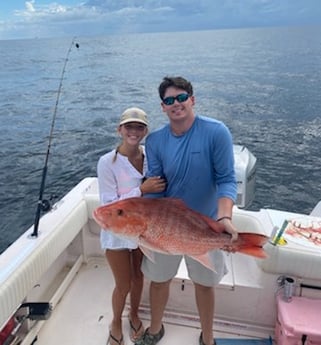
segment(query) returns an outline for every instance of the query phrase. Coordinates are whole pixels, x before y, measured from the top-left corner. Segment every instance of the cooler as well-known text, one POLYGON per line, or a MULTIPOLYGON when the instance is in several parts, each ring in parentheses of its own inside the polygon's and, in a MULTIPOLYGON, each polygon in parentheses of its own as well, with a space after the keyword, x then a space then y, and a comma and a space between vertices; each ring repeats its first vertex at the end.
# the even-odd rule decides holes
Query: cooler
POLYGON ((321 300, 294 296, 290 302, 283 301, 281 294, 277 299, 277 307, 278 311, 275 331, 276 341, 277 345, 321 345, 321 300))

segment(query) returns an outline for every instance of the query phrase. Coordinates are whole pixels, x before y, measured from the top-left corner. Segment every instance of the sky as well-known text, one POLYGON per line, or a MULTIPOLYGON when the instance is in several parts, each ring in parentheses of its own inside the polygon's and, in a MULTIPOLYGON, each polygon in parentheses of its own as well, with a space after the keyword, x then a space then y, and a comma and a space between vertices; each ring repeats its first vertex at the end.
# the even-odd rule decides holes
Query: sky
POLYGON ((215 29, 272 26, 307 25, 321 24, 321 0, 315 0, 89 0, 85 1, 73 0, 27 0, 1 0, 0 9, 0 40, 11 39, 40 38, 72 36, 150 32, 202 30, 215 29))

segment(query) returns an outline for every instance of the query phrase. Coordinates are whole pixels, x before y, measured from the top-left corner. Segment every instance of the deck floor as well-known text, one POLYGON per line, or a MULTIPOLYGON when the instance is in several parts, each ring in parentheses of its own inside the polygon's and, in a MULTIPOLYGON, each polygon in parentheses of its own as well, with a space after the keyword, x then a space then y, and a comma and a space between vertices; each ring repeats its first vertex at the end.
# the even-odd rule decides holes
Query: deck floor
MULTIPOLYGON (((112 316, 110 305, 114 282, 113 283, 112 275, 104 258, 92 258, 87 264, 83 265, 60 302, 57 305, 49 320, 44 322, 37 338, 36 345, 92 345, 106 345, 108 336, 108 332, 109 326, 112 316)), ((179 344, 190 345, 197 345, 200 332, 199 327, 194 325, 184 325, 164 319, 165 335, 159 344, 175 345, 179 344)), ((124 339, 125 344, 132 344, 129 338, 129 325, 127 317, 128 311, 126 309, 123 316, 124 339)), ((141 315, 145 328, 149 325, 149 315, 148 311, 142 309, 141 315)), ((215 332, 215 337, 226 338, 231 337, 228 333, 215 332)))

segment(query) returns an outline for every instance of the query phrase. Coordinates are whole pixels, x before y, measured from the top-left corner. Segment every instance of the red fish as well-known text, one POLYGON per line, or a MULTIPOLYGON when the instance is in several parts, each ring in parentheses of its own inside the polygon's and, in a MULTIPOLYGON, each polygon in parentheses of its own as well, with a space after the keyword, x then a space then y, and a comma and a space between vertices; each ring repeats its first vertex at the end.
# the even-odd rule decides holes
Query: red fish
POLYGON ((94 220, 104 229, 110 230, 119 235, 136 240, 139 246, 147 257, 153 260, 151 251, 159 252, 164 254, 183 255, 187 255, 202 263, 205 266, 215 270, 208 259, 208 252, 214 249, 218 249, 242 253, 260 258, 265 258, 266 254, 262 246, 267 242, 268 237, 260 234, 248 233, 239 233, 237 241, 231 243, 231 235, 224 231, 224 226, 220 223, 187 207, 182 200, 171 198, 146 198, 139 197, 135 198, 129 198, 96 208, 93 213, 94 220))

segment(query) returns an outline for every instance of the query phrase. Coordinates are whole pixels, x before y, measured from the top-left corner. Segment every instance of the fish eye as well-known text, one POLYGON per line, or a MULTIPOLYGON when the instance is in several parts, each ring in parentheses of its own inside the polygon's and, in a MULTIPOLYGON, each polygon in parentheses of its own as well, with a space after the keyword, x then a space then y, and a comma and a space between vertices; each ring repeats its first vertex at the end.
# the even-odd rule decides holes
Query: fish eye
POLYGON ((123 210, 121 209, 117 209, 117 215, 121 216, 123 214, 123 210))

